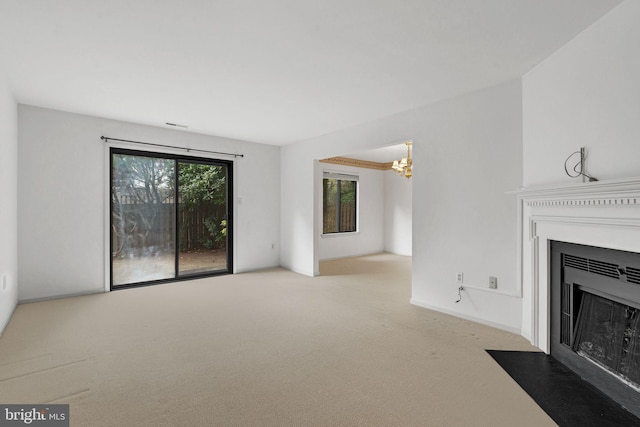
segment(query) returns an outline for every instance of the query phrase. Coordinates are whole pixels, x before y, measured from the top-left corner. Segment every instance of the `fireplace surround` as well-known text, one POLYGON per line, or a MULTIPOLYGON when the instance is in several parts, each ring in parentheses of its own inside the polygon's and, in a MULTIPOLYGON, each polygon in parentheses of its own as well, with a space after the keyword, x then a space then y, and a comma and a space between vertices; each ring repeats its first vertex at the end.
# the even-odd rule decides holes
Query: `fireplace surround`
POLYGON ((595 182, 575 183, 535 188, 531 187, 515 192, 518 198, 519 253, 518 262, 523 304, 522 333, 534 345, 549 354, 552 348, 551 307, 552 296, 551 281, 551 242, 556 241, 636 253, 640 253, 640 178, 630 178, 595 182))

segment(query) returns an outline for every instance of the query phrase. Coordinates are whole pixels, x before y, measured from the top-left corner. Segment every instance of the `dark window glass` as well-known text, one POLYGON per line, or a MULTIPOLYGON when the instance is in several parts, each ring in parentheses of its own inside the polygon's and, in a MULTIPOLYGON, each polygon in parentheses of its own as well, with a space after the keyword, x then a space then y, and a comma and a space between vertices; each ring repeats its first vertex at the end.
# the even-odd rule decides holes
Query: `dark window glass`
POLYGON ((344 180, 329 178, 323 178, 323 234, 350 232, 356 232, 357 219, 356 212, 357 192, 357 181, 344 180))

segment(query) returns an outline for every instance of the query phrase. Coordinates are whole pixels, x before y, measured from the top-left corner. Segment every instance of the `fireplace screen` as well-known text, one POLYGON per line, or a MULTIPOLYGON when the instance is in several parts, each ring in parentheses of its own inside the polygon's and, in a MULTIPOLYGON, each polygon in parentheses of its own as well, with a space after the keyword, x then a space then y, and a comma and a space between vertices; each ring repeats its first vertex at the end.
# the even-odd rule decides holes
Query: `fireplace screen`
POLYGON ((640 345, 638 336, 640 331, 640 310, 599 296, 588 292, 583 292, 580 301, 580 306, 576 323, 573 345, 573 351, 619 376, 635 388, 640 390, 640 345))
POLYGON ((551 245, 551 280, 550 345, 551 355, 638 417, 640 417, 640 254, 636 253, 553 241, 551 245))

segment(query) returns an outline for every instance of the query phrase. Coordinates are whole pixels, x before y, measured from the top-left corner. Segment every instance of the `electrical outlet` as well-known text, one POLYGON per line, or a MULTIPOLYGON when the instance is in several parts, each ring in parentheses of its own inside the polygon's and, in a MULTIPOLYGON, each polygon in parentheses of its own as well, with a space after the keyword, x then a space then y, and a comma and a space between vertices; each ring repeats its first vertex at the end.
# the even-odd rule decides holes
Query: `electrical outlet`
POLYGON ((456 282, 462 284, 463 282, 463 273, 461 272, 457 273, 456 274, 456 282))
POLYGON ((497 289, 497 277, 491 276, 489 278, 489 288, 493 289, 497 289))

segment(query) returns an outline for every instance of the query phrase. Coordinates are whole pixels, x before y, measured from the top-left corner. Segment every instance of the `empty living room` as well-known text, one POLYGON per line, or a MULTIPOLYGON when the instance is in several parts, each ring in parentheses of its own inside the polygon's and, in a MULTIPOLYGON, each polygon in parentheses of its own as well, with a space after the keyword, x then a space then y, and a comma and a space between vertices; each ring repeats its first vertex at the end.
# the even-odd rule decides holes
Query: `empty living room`
POLYGON ((640 2, 633 0, 511 0, 293 1, 58 0, 0 0, 0 425, 107 426, 640 426, 640 25, 640 2))

